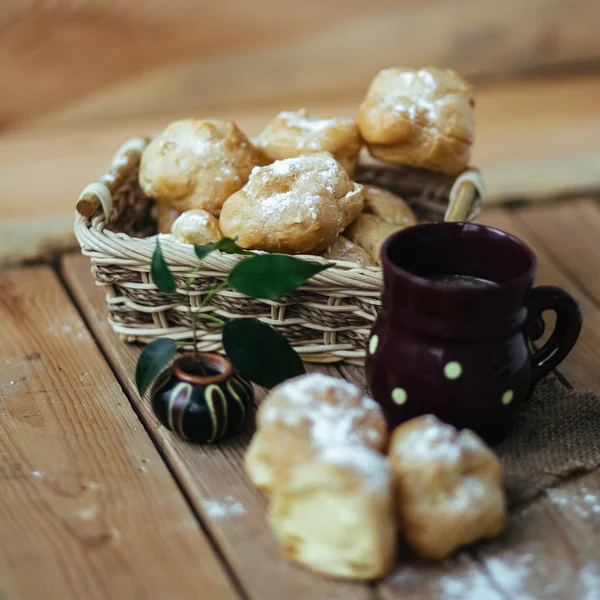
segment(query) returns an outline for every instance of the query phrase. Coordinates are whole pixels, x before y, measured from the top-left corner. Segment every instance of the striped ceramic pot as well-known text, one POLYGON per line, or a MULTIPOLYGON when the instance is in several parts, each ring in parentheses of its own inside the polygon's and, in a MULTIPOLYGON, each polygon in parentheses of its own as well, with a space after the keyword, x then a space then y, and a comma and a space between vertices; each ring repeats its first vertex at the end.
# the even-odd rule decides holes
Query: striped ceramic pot
POLYGON ((233 434, 241 428, 251 410, 254 395, 253 388, 249 381, 233 370, 231 362, 226 358, 216 353, 199 353, 185 355, 176 359, 156 380, 151 391, 151 400, 153 411, 163 425, 187 441, 201 443, 211 443, 233 434))

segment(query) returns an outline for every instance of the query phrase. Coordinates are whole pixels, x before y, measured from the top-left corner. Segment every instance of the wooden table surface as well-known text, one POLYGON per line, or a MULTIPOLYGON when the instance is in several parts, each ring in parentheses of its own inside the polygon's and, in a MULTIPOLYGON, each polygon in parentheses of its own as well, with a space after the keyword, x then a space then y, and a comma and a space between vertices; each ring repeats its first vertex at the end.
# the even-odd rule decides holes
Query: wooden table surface
MULTIPOLYGON (((392 575, 367 585, 328 581, 284 560, 266 521, 266 502, 245 477, 242 460, 253 429, 221 445, 196 446, 181 442, 155 420, 148 403, 136 394, 133 377, 139 349, 120 342, 106 322, 103 290, 94 284, 87 259, 73 252, 72 213, 78 192, 102 173, 114 152, 127 137, 158 130, 177 117, 231 117, 253 135, 278 111, 306 106, 318 115, 354 115, 368 82, 377 69, 394 64, 452 66, 475 82, 477 136, 473 162, 482 169, 491 204, 480 220, 517 234, 537 252, 539 263, 538 283, 560 285, 579 299, 585 316, 581 338, 560 369, 572 388, 600 390, 600 39, 597 33, 600 3, 593 0, 379 0, 338 3, 308 0, 300 4, 272 0, 211 2, 147 0, 27 0, 0 5, 0 236, 0 501, 0 600, 405 600, 600 599, 600 470, 571 478, 511 515, 505 535, 465 550, 440 563, 427 563, 402 554, 392 575)), ((363 370, 353 366, 308 367, 365 385, 363 370)))
MULTIPOLYGON (((0 341, 0 599, 9 600, 37 598, 66 600, 95 599, 326 599, 522 599, 529 598, 600 599, 600 471, 572 478, 511 515, 506 533, 499 539, 471 547, 440 563, 425 563, 402 555, 394 574, 368 585, 331 582, 285 561, 266 522, 266 502, 244 475, 242 459, 253 429, 214 447, 182 443, 156 421, 147 402, 137 396, 132 375, 139 349, 122 343, 107 325, 103 291, 93 283, 88 259, 73 253, 52 264, 13 268, 0 272, 0 318, 4 328, 0 341)), ((532 246, 539 258, 539 283, 560 285, 581 301, 585 318, 581 339, 560 370, 573 388, 600 390, 600 278, 600 207, 595 199, 583 198, 516 209, 492 208, 481 220, 516 234, 532 246)), ((309 367, 365 385, 363 370, 356 367, 309 367)))

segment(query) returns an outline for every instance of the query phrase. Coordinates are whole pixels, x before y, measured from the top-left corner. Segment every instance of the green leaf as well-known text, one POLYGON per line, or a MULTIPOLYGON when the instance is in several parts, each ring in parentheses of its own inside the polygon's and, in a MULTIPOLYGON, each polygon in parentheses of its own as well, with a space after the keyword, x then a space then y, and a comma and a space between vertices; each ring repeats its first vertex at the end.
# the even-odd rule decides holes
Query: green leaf
POLYGON ((141 397, 145 392, 154 380, 168 364, 177 351, 177 345, 174 340, 167 338, 159 338, 146 346, 139 357, 136 369, 136 385, 141 397))
POLYGON ((156 243, 156 247, 152 258, 151 269, 151 273, 153 281, 160 291, 166 294, 174 294, 176 291, 176 282, 167 265, 162 254, 162 252, 159 240, 157 238, 156 243))
POLYGON ((194 245, 194 251, 200 260, 204 259, 207 255, 216 250, 229 254, 253 255, 253 253, 238 247, 235 241, 229 238, 223 238, 216 242, 212 242, 202 245, 194 245))
POLYGON ((236 369, 244 376, 256 383, 267 388, 271 388, 285 380, 305 373, 305 368, 299 356, 284 336, 268 325, 257 320, 248 318, 229 321, 223 328, 223 344, 227 355, 236 369))
POLYGON ((238 291, 248 296, 258 298, 274 298, 293 291, 314 275, 332 266, 330 263, 326 265, 311 263, 301 259, 286 255, 278 254, 257 255, 242 261, 235 266, 230 273, 228 280, 229 285, 238 291))

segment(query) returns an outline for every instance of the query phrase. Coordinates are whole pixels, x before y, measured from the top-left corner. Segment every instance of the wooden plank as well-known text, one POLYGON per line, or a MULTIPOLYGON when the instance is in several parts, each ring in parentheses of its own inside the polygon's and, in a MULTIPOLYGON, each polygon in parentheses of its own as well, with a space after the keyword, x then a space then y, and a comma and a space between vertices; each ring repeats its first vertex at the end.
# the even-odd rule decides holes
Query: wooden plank
POLYGON ((524 209, 517 212, 515 216, 535 237, 538 242, 560 267, 564 271, 574 278, 585 293, 597 303, 600 303, 600 206, 596 200, 582 199, 567 203, 559 203, 533 210, 524 209))
MULTIPOLYGON (((43 111, 52 100, 56 107, 84 88, 88 98, 63 112, 63 119, 134 115, 158 109, 192 108, 201 100, 205 105, 236 105, 240 98, 255 104, 282 97, 362 92, 375 71, 394 63, 449 66, 475 80, 600 61, 600 46, 594 25, 600 18, 599 4, 585 0, 506 0, 502 3, 478 0, 431 0, 427 2, 382 0, 366 3, 355 0, 345 1, 343 10, 333 3, 308 0, 300 11, 296 5, 269 0, 257 6, 236 0, 200 12, 189 0, 182 0, 160 7, 158 2, 140 15, 137 3, 121 1, 117 11, 104 1, 94 12, 44 10, 46 31, 60 28, 76 39, 79 52, 67 54, 58 42, 47 44, 43 59, 38 62, 26 52, 8 52, 13 94, 9 106, 16 117, 25 113, 21 107, 29 104, 28 112, 43 111), (51 78, 35 77, 35 69, 46 74, 46 64, 53 64, 56 79, 64 84, 63 99, 58 88, 54 99, 39 88, 59 87, 51 78), (23 86, 18 86, 19 68, 29 67, 23 86), (120 86, 107 85, 135 74, 139 76, 120 86), (95 70, 87 68, 93 57, 95 70), (169 41, 157 45, 156 39, 169 41), (98 46, 104 49, 99 58, 98 46)), ((21 37, 11 42, 29 47, 25 37, 29 20, 26 15, 21 24, 21 37)))
MULTIPOLYGON (((600 136, 600 75, 556 80, 552 79, 529 82, 521 85, 508 84, 485 87, 478 92, 478 130, 474 162, 480 165, 492 203, 515 197, 542 198, 583 188, 594 188, 600 191, 600 157, 596 141, 600 136)), ((0 262, 34 258, 51 250, 59 251, 76 244, 72 232, 72 215, 77 196, 86 184, 97 179, 106 168, 111 156, 126 138, 163 128, 171 119, 186 116, 186 109, 173 113, 122 120, 104 121, 49 128, 6 132, 0 138, 0 236, 5 242, 0 250, 0 262)), ((315 113, 325 116, 333 114, 353 115, 361 98, 338 96, 273 100, 249 107, 241 101, 237 107, 213 107, 207 114, 199 104, 193 113, 235 118, 247 132, 256 133, 278 110, 307 104, 315 107, 315 113)))
MULTIPOLYGON (((53 0, 23 0, 0 4, 0 69, 3 87, 11 92, 0 97, 0 124, 6 124, 65 105, 145 73, 155 71, 194 57, 200 60, 226 60, 227 56, 254 53, 269 47, 275 52, 293 41, 342 23, 359 20, 366 14, 386 11, 393 3, 389 0, 375 0, 367 6, 362 0, 346 0, 343 12, 335 4, 312 1, 305 2, 300 10, 276 0, 264 0, 258 5, 241 0, 209 4, 192 0, 148 0, 141 5, 133 0, 53 0), (39 48, 43 37, 43 53, 39 48)), ((144 103, 148 109, 153 106, 153 100, 149 97, 144 103)), ((207 82, 208 86, 217 85, 217 81, 207 82)))
MULTIPOLYGON (((600 373, 598 366, 600 359, 600 309, 587 295, 578 282, 562 269, 554 256, 548 250, 551 244, 558 253, 565 239, 552 239, 550 243, 542 242, 520 218, 519 211, 509 213, 503 210, 489 210, 482 215, 481 222, 491 225, 512 233, 527 243, 538 257, 538 273, 534 283, 544 285, 556 285, 566 290, 580 302, 584 315, 584 322, 580 337, 575 347, 560 366, 560 370, 576 388, 600 390, 600 373)), ((535 212, 544 208, 542 207, 530 208, 533 221, 535 212)))
MULTIPOLYGON (((544 497, 511 516, 507 534, 498 540, 475 550, 490 574, 510 597, 593 598, 600 594, 600 547, 598 540, 600 493, 600 472, 596 471, 549 490, 544 497)), ((537 229, 537 216, 543 221, 554 210, 563 211, 559 204, 545 207, 534 207, 509 213, 499 210, 489 211, 483 215, 482 221, 514 234, 524 240, 538 255, 539 271, 536 283, 558 285, 573 294, 581 303, 584 313, 584 326, 580 340, 570 355, 561 365, 560 370, 573 386, 581 388, 591 387, 598 389, 600 382, 597 372, 598 350, 600 343, 600 317, 598 309, 575 279, 567 275, 557 260, 558 255, 565 256, 565 265, 572 265, 573 255, 563 255, 564 249, 573 242, 570 236, 547 236, 549 230, 537 229)), ((579 203, 570 203, 563 208, 574 206, 577 211, 579 203)), ((581 237, 587 239, 588 232, 581 232, 581 237)))
POLYGON ((140 400, 134 385, 135 364, 140 350, 121 342, 106 323, 103 291, 95 286, 89 272, 89 262, 85 257, 72 255, 63 258, 62 265, 67 284, 94 333, 144 422, 203 521, 236 574, 248 596, 257 600, 272 600, 310 598, 362 600, 372 599, 372 590, 365 586, 328 581, 293 565, 284 559, 266 521, 266 501, 245 476, 242 462, 244 453, 253 430, 252 426, 243 434, 229 441, 213 446, 199 446, 181 442, 157 422, 147 402, 140 400))
POLYGON ((0 507, 0 598, 44 598, 62 600, 125 598, 197 598, 197 589, 205 590, 207 597, 229 599, 238 598, 223 568, 177 486, 53 271, 46 267, 2 272, 0 276, 0 318, 3 330, 0 340, 0 507))
POLYGON ((600 598, 600 517, 600 475, 598 471, 549 490, 545 496, 510 517, 506 534, 499 539, 477 547, 475 551, 489 574, 505 592, 507 598, 542 598, 566 600, 600 598))

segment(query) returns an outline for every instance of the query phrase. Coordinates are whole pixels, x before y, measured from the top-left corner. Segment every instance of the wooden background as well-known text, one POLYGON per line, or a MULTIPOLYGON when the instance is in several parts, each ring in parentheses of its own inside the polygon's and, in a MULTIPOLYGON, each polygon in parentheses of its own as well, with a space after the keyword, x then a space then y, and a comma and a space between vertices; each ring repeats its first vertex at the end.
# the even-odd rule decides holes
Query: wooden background
POLYGON ((307 106, 319 114, 354 114, 370 78, 382 67, 393 65, 436 65, 453 67, 477 85, 477 135, 474 162, 481 167, 493 202, 525 197, 539 199, 586 190, 595 192, 600 183, 600 40, 600 3, 596 0, 360 0, 290 2, 282 0, 168 0, 4 0, 0 5, 0 221, 1 257, 4 262, 36 257, 74 244, 70 231, 73 205, 80 189, 98 176, 125 137, 154 130, 180 116, 227 116, 235 119, 250 133, 255 133, 276 111, 307 106))

